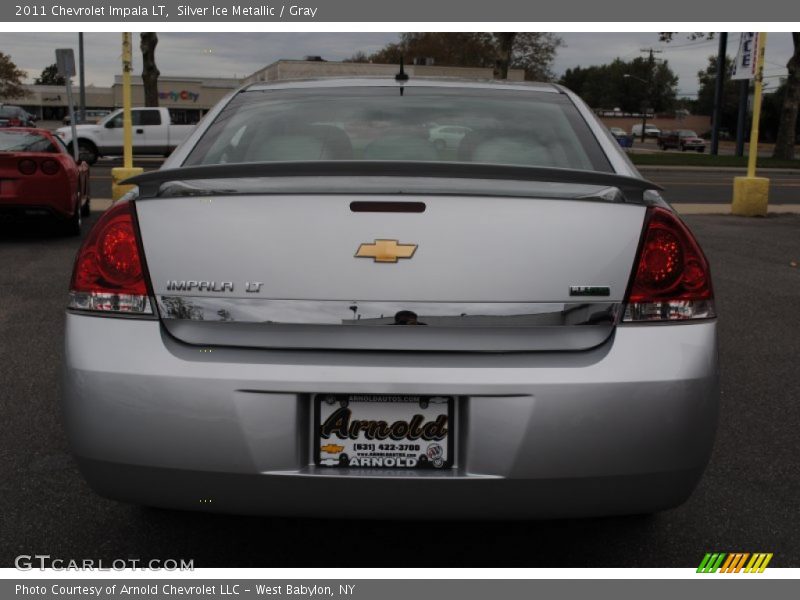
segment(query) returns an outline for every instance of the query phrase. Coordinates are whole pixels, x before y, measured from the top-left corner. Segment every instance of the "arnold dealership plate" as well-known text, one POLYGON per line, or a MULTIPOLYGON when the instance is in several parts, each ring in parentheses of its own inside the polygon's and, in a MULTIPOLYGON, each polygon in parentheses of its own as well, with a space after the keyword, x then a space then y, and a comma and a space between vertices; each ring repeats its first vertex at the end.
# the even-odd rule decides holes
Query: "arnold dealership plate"
POLYGON ((413 468, 447 468, 453 465, 452 434, 453 396, 425 396, 346 394, 320 394, 315 397, 316 464, 323 467, 394 468, 406 469, 413 468))

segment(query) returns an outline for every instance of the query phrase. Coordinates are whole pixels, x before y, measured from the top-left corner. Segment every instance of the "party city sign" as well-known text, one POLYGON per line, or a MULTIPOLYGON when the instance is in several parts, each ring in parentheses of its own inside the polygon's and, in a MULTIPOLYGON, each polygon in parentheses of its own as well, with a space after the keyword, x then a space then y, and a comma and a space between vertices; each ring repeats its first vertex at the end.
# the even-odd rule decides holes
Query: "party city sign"
POLYGON ((158 95, 160 100, 168 100, 173 102, 186 101, 196 102, 199 98, 200 94, 186 90, 177 91, 159 92, 158 95))

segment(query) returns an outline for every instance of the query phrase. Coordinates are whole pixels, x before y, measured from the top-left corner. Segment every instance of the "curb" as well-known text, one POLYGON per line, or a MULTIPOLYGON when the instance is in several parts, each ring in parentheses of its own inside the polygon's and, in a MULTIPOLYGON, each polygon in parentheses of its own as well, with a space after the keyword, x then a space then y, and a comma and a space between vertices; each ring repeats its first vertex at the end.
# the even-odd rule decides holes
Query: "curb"
MULTIPOLYGON (((747 170, 745 167, 718 167, 696 166, 657 165, 656 165, 634 165, 640 172, 677 171, 719 172, 725 172, 746 174, 747 170)), ((757 173, 791 174, 800 176, 800 168, 796 169, 790 168, 758 168, 757 173)))
POLYGON ((92 213, 93 212, 103 212, 109 208, 113 204, 113 200, 110 198, 91 198, 90 203, 92 213))
MULTIPOLYGON (((671 203, 671 205, 679 214, 684 215, 710 214, 717 215, 731 215, 731 204, 691 203, 671 203)), ((800 214, 800 204, 776 204, 768 206, 768 214, 800 214)))

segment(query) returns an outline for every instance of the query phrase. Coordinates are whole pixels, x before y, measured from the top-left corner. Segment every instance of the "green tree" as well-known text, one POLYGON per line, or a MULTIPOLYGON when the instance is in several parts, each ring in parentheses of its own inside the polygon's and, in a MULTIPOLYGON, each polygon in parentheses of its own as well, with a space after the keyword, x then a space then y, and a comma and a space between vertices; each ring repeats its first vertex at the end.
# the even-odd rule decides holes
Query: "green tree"
POLYGON ((553 81, 556 77, 551 69, 553 61, 559 48, 564 46, 563 39, 552 33, 546 32, 522 32, 517 34, 514 40, 511 62, 511 68, 525 69, 525 79, 533 81, 553 81))
POLYGON ((518 33, 514 32, 500 32, 493 34, 493 43, 496 55, 494 69, 493 73, 495 78, 504 80, 508 78, 508 71, 512 61, 515 42, 518 33))
POLYGON ((61 86, 65 85, 66 81, 64 77, 58 73, 57 64, 54 63, 44 68, 39 76, 34 81, 34 85, 54 85, 61 86))
POLYGON ((401 33, 399 43, 390 43, 369 57, 373 63, 399 63, 402 56, 407 64, 417 59, 431 58, 438 65, 455 66, 494 67, 496 56, 496 50, 493 44, 493 37, 491 33, 427 32, 401 33))
MULTIPOLYGON (((736 127, 738 114, 739 94, 739 87, 738 82, 730 78, 733 68, 733 58, 726 56, 725 61, 725 79, 723 87, 722 108, 720 118, 720 126, 733 131, 736 127)), ((698 72, 699 90, 695 110, 699 114, 711 116, 713 114, 715 91, 717 76, 717 56, 709 56, 707 68, 698 72)))
MULTIPOLYGON (((795 155, 795 144, 797 140, 798 114, 800 110, 800 32, 792 32, 793 53, 787 64, 788 76, 785 82, 785 89, 783 93, 775 145, 772 157, 791 160, 795 155)), ((695 32, 690 35, 690 39, 714 38, 714 33, 695 32)), ((669 42, 674 38, 674 32, 663 32, 659 34, 660 41, 669 42)))
POLYGON ((366 63, 370 62, 370 58, 364 51, 359 51, 355 53, 350 57, 345 59, 341 62, 352 63, 366 63))
POLYGON ((793 32, 792 35, 794 51, 787 64, 788 76, 784 84, 785 88, 779 121, 773 157, 790 160, 795 157, 795 144, 797 140, 798 116, 800 109, 800 32, 793 32))
MULTIPOLYGON (((780 127, 782 112, 787 91, 787 82, 784 77, 776 89, 768 93, 764 94, 763 98, 761 119, 760 124, 760 134, 763 140, 768 141, 775 141, 780 127)), ((798 119, 795 125, 795 140, 800 140, 800 119, 798 119)))
POLYGON ((638 57, 630 61, 624 61, 618 58, 609 64, 583 68, 579 66, 566 71, 560 82, 583 98, 591 107, 608 109, 619 108, 625 112, 638 112, 645 108, 652 109, 658 112, 667 112, 675 109, 678 78, 669 66, 667 61, 659 62, 652 65, 647 58, 638 57))
POLYGON ((26 96, 27 92, 23 85, 22 81, 28 74, 24 71, 20 70, 12 60, 10 56, 0 52, 0 97, 7 99, 11 99, 20 98, 26 96))
POLYGON ((417 59, 433 59, 435 65, 492 68, 498 78, 506 78, 508 67, 525 69, 526 79, 552 79, 551 65, 558 47, 564 44, 561 38, 553 34, 533 32, 518 33, 454 32, 416 32, 400 34, 400 42, 387 44, 384 48, 366 57, 363 53, 354 54, 349 60, 353 62, 398 63, 402 56, 407 64, 417 59))
POLYGON ((155 56, 156 47, 158 43, 158 38, 155 32, 140 33, 140 48, 143 60, 142 75, 144 94, 145 106, 150 107, 159 107, 158 86, 158 80, 160 72, 156 65, 155 56))

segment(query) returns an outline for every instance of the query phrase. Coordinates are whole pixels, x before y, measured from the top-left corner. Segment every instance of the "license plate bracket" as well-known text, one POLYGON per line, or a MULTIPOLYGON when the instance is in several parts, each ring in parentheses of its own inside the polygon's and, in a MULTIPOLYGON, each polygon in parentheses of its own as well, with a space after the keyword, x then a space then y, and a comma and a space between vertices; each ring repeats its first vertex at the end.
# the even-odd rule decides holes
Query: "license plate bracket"
POLYGON ((452 468, 454 462, 453 442, 454 410, 454 396, 363 394, 316 394, 314 398, 314 419, 315 465, 327 468, 436 469, 452 468))

